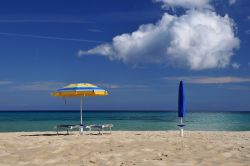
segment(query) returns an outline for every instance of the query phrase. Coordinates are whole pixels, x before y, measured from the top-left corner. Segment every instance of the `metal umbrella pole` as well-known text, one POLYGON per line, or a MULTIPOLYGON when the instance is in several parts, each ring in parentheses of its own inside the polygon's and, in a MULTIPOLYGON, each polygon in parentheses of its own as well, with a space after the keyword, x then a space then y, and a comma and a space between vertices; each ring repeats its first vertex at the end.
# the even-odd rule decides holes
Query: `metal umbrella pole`
POLYGON ((83 103, 83 97, 80 97, 80 131, 82 134, 83 130, 83 121, 82 117, 83 103))

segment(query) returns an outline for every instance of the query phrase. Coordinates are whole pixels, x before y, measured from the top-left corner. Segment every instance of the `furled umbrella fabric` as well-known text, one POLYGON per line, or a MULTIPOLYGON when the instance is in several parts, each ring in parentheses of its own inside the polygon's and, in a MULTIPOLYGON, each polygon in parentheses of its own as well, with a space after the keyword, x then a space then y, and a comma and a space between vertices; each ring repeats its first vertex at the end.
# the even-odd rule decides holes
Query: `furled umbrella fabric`
POLYGON ((105 90, 93 84, 85 83, 78 83, 76 84, 70 84, 52 93, 52 96, 61 97, 80 97, 80 116, 81 122, 80 120, 81 128, 81 132, 83 131, 82 124, 83 126, 82 117, 83 97, 88 96, 104 96, 108 95, 108 92, 105 90))
POLYGON ((181 118, 185 117, 186 111, 185 101, 184 90, 183 81, 180 81, 179 88, 178 103, 178 117, 183 117, 181 118))
POLYGON ((184 92, 184 88, 183 81, 180 81, 178 95, 178 116, 180 119, 180 124, 177 125, 180 127, 180 134, 182 138, 183 136, 183 128, 185 125, 183 122, 183 118, 185 117, 186 113, 185 97, 184 92))

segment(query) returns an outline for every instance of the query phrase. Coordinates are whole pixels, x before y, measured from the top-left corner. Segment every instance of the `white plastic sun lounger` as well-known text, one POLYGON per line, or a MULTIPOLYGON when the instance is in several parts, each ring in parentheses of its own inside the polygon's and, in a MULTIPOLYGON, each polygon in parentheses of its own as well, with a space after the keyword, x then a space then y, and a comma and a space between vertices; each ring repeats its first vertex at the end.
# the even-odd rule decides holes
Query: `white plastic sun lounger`
POLYGON ((100 125, 92 124, 94 125, 90 125, 86 126, 87 130, 88 128, 90 132, 93 131, 98 131, 99 133, 97 134, 104 134, 102 133, 106 130, 104 129, 108 129, 110 134, 111 134, 112 128, 114 125, 112 124, 106 124, 100 125))
POLYGON ((66 130, 68 135, 70 130, 71 131, 75 129, 80 129, 81 125, 67 125, 59 124, 61 125, 57 125, 54 127, 57 131, 57 136, 59 133, 59 131, 66 130))

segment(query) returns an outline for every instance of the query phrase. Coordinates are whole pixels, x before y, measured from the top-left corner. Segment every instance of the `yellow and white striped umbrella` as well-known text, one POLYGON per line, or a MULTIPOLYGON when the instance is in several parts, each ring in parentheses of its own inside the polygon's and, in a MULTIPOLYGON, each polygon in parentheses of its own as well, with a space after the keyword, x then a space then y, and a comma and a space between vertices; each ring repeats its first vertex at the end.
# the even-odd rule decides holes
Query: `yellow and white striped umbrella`
POLYGON ((62 97, 72 97, 89 96, 104 96, 108 95, 108 92, 106 90, 102 89, 97 86, 93 84, 85 83, 78 83, 76 84, 70 84, 52 93, 53 96, 62 97))
POLYGON ((60 89, 59 89, 51 94, 52 96, 61 97, 80 97, 80 110, 81 130, 79 131, 83 132, 82 117, 83 101, 83 97, 86 96, 104 96, 108 95, 108 92, 106 90, 102 89, 97 86, 93 84, 85 83, 78 83, 74 84, 70 84, 60 89))

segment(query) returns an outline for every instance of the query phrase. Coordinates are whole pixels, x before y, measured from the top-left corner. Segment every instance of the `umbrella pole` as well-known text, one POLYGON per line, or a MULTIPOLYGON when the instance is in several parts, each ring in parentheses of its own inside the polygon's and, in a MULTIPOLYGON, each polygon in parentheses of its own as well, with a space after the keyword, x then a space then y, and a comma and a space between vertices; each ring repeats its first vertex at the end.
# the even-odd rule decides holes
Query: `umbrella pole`
POLYGON ((82 116, 83 102, 83 97, 80 97, 80 125, 81 123, 80 130, 81 134, 83 131, 83 123, 82 116))
POLYGON ((183 131, 184 133, 183 128, 183 118, 181 116, 180 121, 180 126, 181 124, 180 129, 180 136, 183 137, 183 131))

